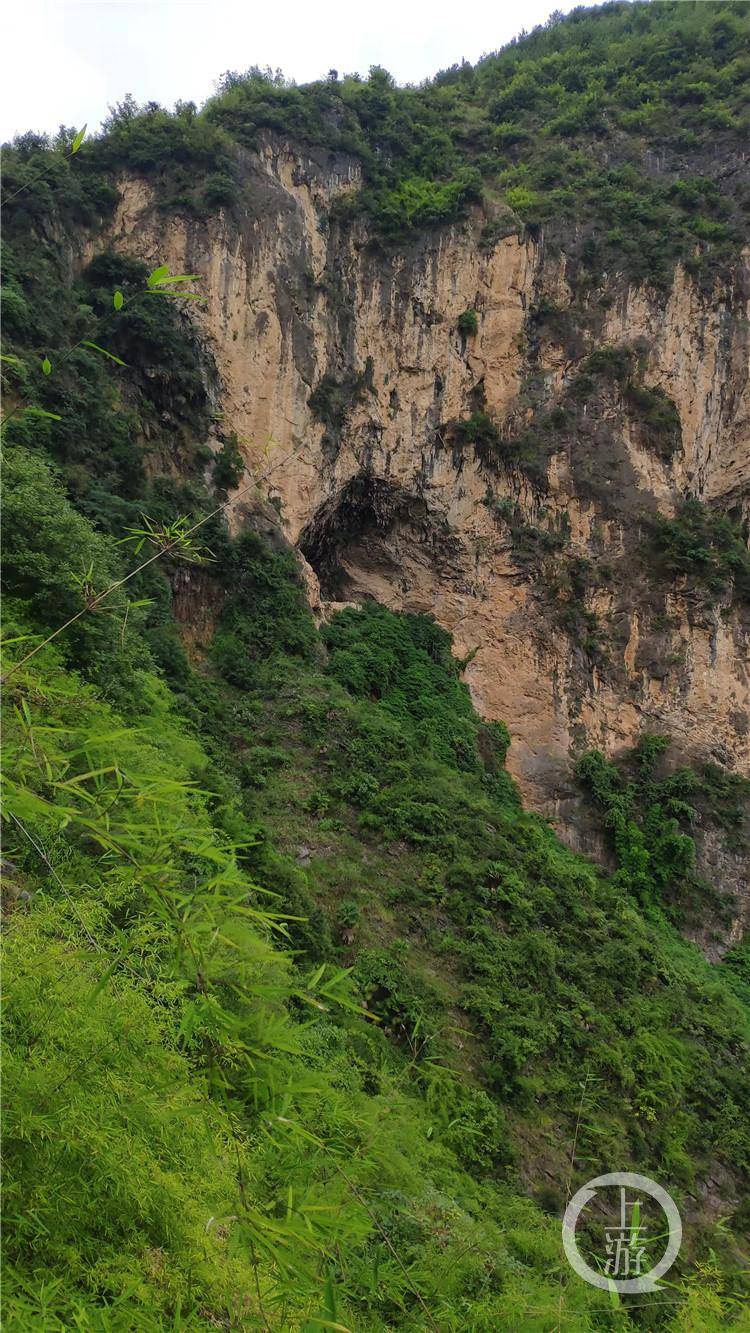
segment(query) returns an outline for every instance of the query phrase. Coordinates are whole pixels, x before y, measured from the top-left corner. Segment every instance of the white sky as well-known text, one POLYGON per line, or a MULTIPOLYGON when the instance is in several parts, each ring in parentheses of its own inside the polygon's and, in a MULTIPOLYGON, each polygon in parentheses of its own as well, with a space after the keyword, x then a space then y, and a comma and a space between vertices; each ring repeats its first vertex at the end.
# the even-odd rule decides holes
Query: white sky
POLYGON ((353 0, 265 0, 255 4, 231 0, 6 0, 0 29, 3 37, 1 139, 29 130, 54 131, 60 124, 97 130, 109 107, 131 91, 138 101, 154 100, 171 107, 177 99, 201 102, 214 91, 215 79, 227 69, 243 70, 252 65, 279 67, 299 83, 324 76, 329 69, 366 74, 370 64, 384 64, 399 82, 416 82, 464 58, 472 61, 546 19, 555 8, 574 8, 567 0, 412 0, 353 0))

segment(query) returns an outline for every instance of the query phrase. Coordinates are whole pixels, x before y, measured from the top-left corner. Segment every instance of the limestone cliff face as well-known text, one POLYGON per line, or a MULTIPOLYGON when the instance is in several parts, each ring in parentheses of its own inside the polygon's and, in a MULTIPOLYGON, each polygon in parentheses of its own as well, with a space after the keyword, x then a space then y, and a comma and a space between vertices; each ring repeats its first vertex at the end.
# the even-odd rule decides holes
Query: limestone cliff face
POLYGON ((151 263, 201 275, 205 303, 189 307, 220 373, 221 430, 235 430, 261 491, 276 506, 284 532, 302 553, 313 603, 374 597, 397 609, 429 612, 453 634, 458 655, 476 651, 465 673, 479 711, 506 720, 513 738, 508 762, 530 803, 566 821, 570 753, 589 743, 611 752, 632 744, 643 729, 668 729, 685 748, 750 772, 750 666, 748 621, 727 599, 712 607, 674 584, 655 596, 637 531, 642 514, 671 513, 686 490, 735 512, 746 503, 750 484, 750 396, 748 369, 748 262, 738 267, 731 290, 705 295, 679 268, 668 294, 632 288, 615 273, 587 292, 579 289, 564 255, 516 234, 482 245, 483 216, 388 250, 374 244, 361 224, 339 225, 335 201, 358 184, 359 166, 343 156, 309 156, 269 138, 259 155, 247 157, 247 203, 241 216, 221 214, 207 221, 165 215, 142 180, 126 180, 110 239, 114 245, 151 263), (450 426, 480 407, 509 439, 533 419, 528 383, 548 403, 564 396, 587 354, 601 343, 638 345, 645 385, 662 387, 678 411, 682 443, 669 455, 653 446, 610 396, 582 409, 586 433, 547 451, 544 485, 512 461, 494 466, 470 447, 457 448, 450 426), (518 556, 518 535, 560 530, 567 533, 561 563, 582 555, 608 567, 609 575, 580 594, 606 642, 606 654, 591 656, 555 614, 547 582, 518 556), (534 335, 533 313, 543 302, 563 315, 576 304, 578 333, 573 341, 551 326, 534 335), (463 338, 456 323, 467 308, 478 312, 477 335, 463 338))

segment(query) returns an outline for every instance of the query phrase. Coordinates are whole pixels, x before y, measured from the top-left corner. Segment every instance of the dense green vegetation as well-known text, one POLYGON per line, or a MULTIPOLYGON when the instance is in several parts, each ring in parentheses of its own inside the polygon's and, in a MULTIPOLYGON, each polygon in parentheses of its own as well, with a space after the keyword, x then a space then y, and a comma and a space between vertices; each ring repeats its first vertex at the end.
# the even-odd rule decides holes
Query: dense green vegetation
MULTIPOLYGON (((394 1320, 421 1327, 415 1285, 441 1328, 463 1327, 465 1302, 477 1329, 513 1321, 530 1329, 556 1308, 554 1228, 512 1189, 528 1133, 544 1150, 559 1184, 541 1200, 554 1214, 564 1197, 560 1125, 573 1126, 582 1065, 596 1088, 580 1128, 578 1156, 594 1165, 622 1152, 688 1186, 700 1164, 714 1154, 735 1169, 746 1155, 746 1081, 737 1057, 744 1024, 728 985, 655 914, 639 918, 639 885, 623 874, 610 883, 561 847, 543 821, 523 813, 503 768, 507 733, 476 720, 444 634, 426 619, 404 620, 374 606, 337 617, 318 648, 292 564, 247 536, 237 545, 242 575, 215 642, 224 679, 187 672, 172 691, 153 672, 144 643, 133 669, 139 726, 125 724, 70 668, 98 671, 88 644, 61 639, 69 668, 51 648, 8 682, 17 718, 7 732, 8 839, 16 892, 8 919, 9 1060, 19 1060, 19 1089, 7 1130, 9 1312, 19 1326, 120 1325, 198 1327, 208 1311, 255 1309, 253 1252, 273 1327, 331 1311, 362 1329, 394 1320), (343 1008, 306 1022, 310 1001, 331 1004, 310 964, 345 962, 352 931, 357 991, 381 1026, 343 1008), (292 969, 269 943, 275 915, 300 952, 292 969), (382 1230, 408 1259, 409 1282, 397 1268, 382 1230), (444 1261, 470 1245, 446 1289, 444 1261), (92 1153, 105 1196, 91 1190, 92 1153), (64 1196, 67 1231, 52 1225, 64 1196), (336 1259, 365 1240, 359 1261, 336 1259), (269 1116, 287 1129, 260 1134, 269 1116), (67 1118, 54 1114, 63 1085, 67 1118), (115 1209, 104 1205, 116 1172, 115 1209), (610 977, 622 978, 613 1010, 610 977)), ((67 568, 59 551, 60 583, 75 565, 76 514, 37 459, 16 446, 10 492, 30 477, 71 536, 67 568)), ((564 1292, 569 1326, 587 1326, 586 1294, 564 1292)), ((49 544, 42 521, 16 537, 30 558, 49 544)))
POLYGON ((729 592, 738 599, 750 601, 750 554, 742 537, 740 527, 725 515, 714 511, 694 498, 688 497, 674 519, 659 518, 649 525, 649 555, 668 576, 680 578, 710 601, 729 592))
MULTIPOLYGON (((18 721, 7 732, 8 854, 29 905, 11 898, 6 974, 13 1014, 5 1049, 18 1062, 21 1094, 7 1132, 9 1312, 19 1327, 84 1325, 162 1327, 168 1316, 199 1328, 205 1312, 254 1304, 253 1252, 275 1328, 336 1305, 357 1327, 422 1326, 410 1285, 416 1285, 441 1327, 461 1327, 465 1301, 477 1328, 515 1319, 528 1328, 557 1306, 546 1272, 554 1263, 554 1229, 511 1188, 530 1133, 557 1182, 541 1200, 554 1214, 563 1199, 564 1159, 557 1142, 562 1124, 571 1135, 585 1066, 596 1088, 580 1128, 579 1157, 597 1165, 623 1153, 687 1186, 708 1155, 737 1167, 747 1155, 747 1083, 736 1057, 745 1027, 729 986, 655 914, 639 917, 640 882, 629 865, 611 884, 561 847, 541 820, 524 814, 502 767, 508 734, 478 723, 442 632, 425 619, 401 619, 375 606, 340 616, 317 643, 290 560, 247 534, 231 549, 226 604, 214 648, 226 685, 180 664, 171 691, 155 676, 144 641, 128 653, 116 633, 100 645, 102 666, 87 641, 61 640, 66 659, 112 688, 127 660, 138 728, 120 721, 91 687, 82 687, 52 648, 8 682, 18 721), (317 1002, 309 966, 346 961, 352 934, 359 996, 381 1021, 379 1028, 345 1009, 304 1024, 305 999, 317 1002), (293 970, 269 944, 269 907, 300 952, 293 970), (470 1239, 471 1263, 460 1262, 450 1292, 442 1284, 443 1263, 470 1239), (410 1284, 397 1271, 380 1228, 409 1260, 410 1284), (304 1218, 312 1219, 316 1261, 311 1275, 305 1260, 304 1218), (207 1241, 199 1239, 211 1216, 238 1218, 207 1241), (268 1138, 258 1130, 270 1114, 293 1126, 268 1138), (367 1236, 359 1266, 334 1258, 367 1236), (330 1235, 317 1211, 322 1202, 337 1215, 330 1235), (66 1231, 52 1224, 66 1198, 66 1231), (347 1177, 329 1179, 332 1157, 347 1177), (42 1152, 45 1192, 35 1186, 42 1152), (115 1211, 106 1201, 117 1172, 115 1211), (441 1216, 437 1251, 429 1238, 441 1216)), ((53 551, 58 587, 73 586, 79 548, 97 539, 39 458, 15 445, 6 474, 10 524, 30 563, 53 551), (34 528, 14 520, 31 483, 39 500, 34 528), (70 545, 53 547, 54 533, 67 527, 70 545)), ((579 1288, 564 1305, 570 1327, 586 1327, 587 1318, 579 1288)))
MULTIPOLYGON (((449 71, 421 89, 396 89, 382 70, 296 89, 268 76, 229 77, 207 110, 118 107, 104 135, 72 156, 28 135, 8 156, 4 373, 5 845, 5 1322, 8 1330, 446 1330, 741 1329, 746 1285, 747 1184, 750 1179, 750 980, 742 947, 711 966, 676 927, 708 894, 694 873, 694 822, 710 819, 740 845, 742 785, 721 769, 667 771, 655 737, 619 768, 590 753, 580 768, 618 863, 610 876, 564 847, 546 821, 525 811, 505 767, 508 730, 476 716, 448 637, 427 617, 402 617, 371 603, 315 628, 292 552, 246 528, 232 535, 219 512, 192 539, 185 530, 243 483, 243 452, 209 415, 210 366, 176 301, 153 287, 142 265, 104 252, 72 279, 60 238, 113 208, 112 173, 125 167, 158 177, 162 204, 202 212, 240 200, 237 152, 267 127, 362 157, 366 184, 356 204, 386 236, 453 217, 484 188, 530 225, 574 217, 571 178, 595 220, 620 210, 642 134, 700 165, 708 134, 732 151, 742 125, 736 101, 746 7, 726 3, 582 11, 479 64, 449 71), (685 1242, 668 1304, 622 1305, 581 1283, 562 1261, 558 1222, 572 1184, 621 1166, 650 1171, 669 1186, 685 1214, 685 1242), (206 629, 186 644, 174 595, 187 584, 206 629), (726 1215, 714 1226, 700 1202, 707 1177, 728 1181, 726 1215), (102 600, 101 594, 153 555, 159 558, 102 600), (69 617, 65 631, 22 661, 69 617)), ((694 246, 712 263, 731 249, 735 201, 716 206, 706 181, 679 189, 667 170, 644 190, 632 247, 601 235, 587 262, 614 246, 636 270, 660 280, 672 258, 694 246)), ((669 576, 697 570, 712 592, 746 578, 734 528, 693 505, 652 537, 669 576)), ((591 572, 565 550, 566 528, 531 527, 509 503, 497 516, 510 527, 518 561, 553 558, 559 617, 593 660, 602 660, 596 627, 582 603, 591 572)), ((600 348, 571 387, 570 414, 602 382, 664 440, 675 430, 669 403, 642 386, 631 350, 600 348)), ((480 405, 449 440, 543 476, 543 453, 531 435, 506 440, 480 405)), ((309 404, 333 437, 368 380, 324 377, 309 404)), ((475 336, 477 312, 459 317, 459 336, 475 336)))
POLYGON ((130 98, 113 110, 102 137, 81 148, 72 182, 65 166, 50 166, 42 141, 27 135, 6 165, 8 189, 38 174, 57 191, 63 186, 69 216, 88 222, 112 206, 111 174, 125 168, 157 179, 162 206, 204 213, 242 201, 238 147, 257 148, 262 132, 272 131, 304 146, 356 155, 363 165, 362 192, 340 199, 339 218, 365 213, 386 239, 458 218, 470 203, 482 198, 496 215, 487 223, 487 243, 522 225, 547 229, 594 275, 614 265, 658 285, 665 282, 677 257, 709 280, 741 247, 747 206, 739 165, 747 135, 748 7, 740 0, 708 4, 693 0, 662 0, 652 4, 615 3, 558 17, 474 66, 462 63, 418 87, 398 88, 385 70, 373 67, 367 77, 331 71, 326 79, 299 88, 267 70, 225 74, 218 93, 200 112, 189 102, 170 113, 153 104, 139 109, 130 98))
POLYGON ((473 309, 466 309, 459 317, 457 323, 457 327, 460 334, 465 338, 477 336, 478 328, 478 319, 477 312, 473 309))
MULTIPOLYGON (((527 361, 528 375, 518 397, 518 406, 527 411, 524 424, 510 422, 502 429, 482 404, 467 417, 444 425, 442 434, 455 447, 471 446, 487 472, 507 469, 523 473, 539 495, 548 490, 548 469, 551 455, 575 444, 579 469, 588 452, 584 444, 592 429, 591 410, 613 408, 637 430, 641 442, 667 463, 682 443, 681 423, 674 403, 662 389, 644 384, 645 354, 626 344, 603 344, 584 359, 553 401, 534 372, 533 358, 539 347, 532 347, 540 330, 554 331, 555 340, 564 342, 566 334, 572 335, 572 314, 545 302, 533 309, 527 322, 527 339, 534 351, 527 361)), ((578 479, 585 486, 587 479, 584 471, 578 479)))
POLYGON ((579 763, 579 775, 602 814, 619 865, 612 882, 626 885, 646 908, 667 904, 678 923, 695 905, 695 897, 710 891, 696 874, 696 851, 691 829, 699 816, 699 807, 735 837, 738 846, 744 848, 742 828, 750 787, 746 779, 705 763, 699 772, 685 766, 669 771, 661 762, 668 747, 668 737, 647 734, 621 765, 609 764, 597 750, 585 754, 579 763))
POLYGON ((362 160, 366 183, 361 202, 386 235, 452 218, 483 189, 530 227, 586 219, 580 252, 589 266, 607 265, 612 255, 641 275, 661 282, 676 255, 688 255, 696 267, 729 254, 739 238, 743 198, 731 199, 713 178, 711 159, 719 145, 726 154, 739 153, 748 122, 743 89, 747 79, 747 7, 743 4, 659 4, 651 5, 614 4, 560 18, 477 64, 456 66, 418 88, 397 89, 384 69, 372 69, 367 80, 332 72, 326 80, 299 89, 261 71, 226 75, 219 95, 208 104, 205 117, 251 147, 260 131, 266 127, 306 142, 356 154, 362 160), (664 158, 658 170, 643 169, 646 142, 651 159, 664 158))
MULTIPOLYGON (((610 882, 561 847, 543 821, 523 813, 503 766, 508 733, 476 719, 445 636, 427 619, 398 618, 376 605, 342 614, 316 639, 290 559, 247 535, 230 547, 229 595, 214 645, 222 677, 181 666, 159 679, 133 616, 130 653, 115 635, 100 644, 101 667, 88 642, 65 636, 7 681, 13 712, 6 734, 8 896, 6 1061, 17 1089, 6 1123, 6 1315, 9 1327, 202 1327, 219 1317, 238 1327, 316 1327, 334 1315, 348 1327, 544 1327, 559 1307, 571 1329, 626 1320, 559 1272, 554 1218, 564 1198, 565 1160, 580 1097, 581 1068, 591 1080, 576 1155, 592 1171, 623 1154, 688 1189, 704 1161, 717 1157, 736 1172, 747 1157, 746 1024, 729 983, 677 937, 651 900, 648 922, 640 913, 640 886, 627 869, 610 882), (132 723, 103 701, 128 660, 132 723), (544 1154, 551 1183, 541 1190, 527 1150, 544 1154), (519 1170, 552 1220, 519 1195, 519 1170), (294 944, 295 963, 272 945, 273 934, 294 944), (335 970, 354 956, 353 984, 335 970), (84 686, 73 667, 103 682, 84 686), (363 1002, 380 1023, 356 1012, 363 1002)), ((79 545, 98 540, 39 457, 14 446, 6 482, 13 530, 16 496, 32 483, 40 500, 35 528, 18 526, 15 548, 38 560, 66 524, 71 544, 55 549, 58 586, 73 585, 79 545)), ((727 1326, 733 1316, 717 1279, 683 1289, 695 1328, 727 1326)), ((32 612, 19 585, 18 626, 32 612)))

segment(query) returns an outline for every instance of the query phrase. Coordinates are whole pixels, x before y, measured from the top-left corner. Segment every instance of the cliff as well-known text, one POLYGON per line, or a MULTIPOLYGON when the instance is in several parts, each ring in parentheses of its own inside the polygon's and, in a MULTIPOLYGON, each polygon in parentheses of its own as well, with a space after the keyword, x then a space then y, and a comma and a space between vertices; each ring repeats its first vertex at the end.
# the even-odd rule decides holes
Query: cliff
MULTIPOLYGON (((746 514, 750 484, 747 252, 725 286, 703 292, 679 265, 666 292, 635 285, 614 270, 597 286, 584 282, 563 249, 516 232, 488 241, 484 212, 403 245, 383 247, 364 224, 340 225, 335 202, 358 185, 358 163, 341 154, 307 153, 267 135, 260 153, 243 155, 245 207, 200 220, 165 213, 146 181, 126 177, 107 241, 130 256, 200 275, 204 300, 189 309, 219 376, 214 390, 220 434, 236 433, 251 476, 257 474, 304 566, 313 607, 324 618, 335 603, 373 598, 396 610, 430 612, 453 636, 476 706, 485 717, 505 720, 511 732, 509 766, 530 804, 558 819, 570 842, 591 849, 570 775, 572 757, 591 745, 616 756, 649 730, 669 732, 685 757, 713 759, 746 775, 750 769, 748 611, 729 585, 707 597, 688 577, 666 573, 649 536, 655 517, 673 518, 687 494, 724 513, 746 514), (624 356, 629 378, 597 374, 596 353, 624 356), (667 427, 650 428, 641 403, 668 407, 667 427), (465 422, 480 422, 478 443, 460 439, 465 422), (476 332, 461 333, 460 316, 476 311, 476 332)), ((725 868, 729 888, 745 889, 742 867, 725 868)))

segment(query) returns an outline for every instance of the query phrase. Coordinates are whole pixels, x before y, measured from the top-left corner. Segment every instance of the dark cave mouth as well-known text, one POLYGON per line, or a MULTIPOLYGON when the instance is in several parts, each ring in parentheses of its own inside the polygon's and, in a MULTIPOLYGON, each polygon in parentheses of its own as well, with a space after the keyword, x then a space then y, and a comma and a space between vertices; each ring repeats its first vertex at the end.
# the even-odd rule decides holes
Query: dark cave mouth
POLYGON ((350 479, 339 492, 325 501, 302 532, 298 542, 299 549, 314 570, 319 580, 323 597, 327 600, 347 600, 352 590, 352 578, 346 569, 345 560, 347 553, 358 553, 374 565, 394 567, 384 550, 383 541, 398 523, 407 523, 424 528, 430 525, 428 509, 424 499, 385 479, 362 471, 350 479))

